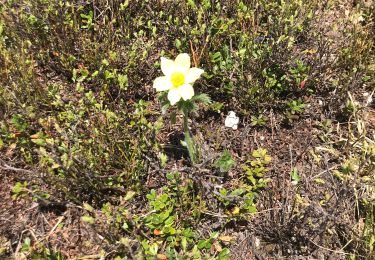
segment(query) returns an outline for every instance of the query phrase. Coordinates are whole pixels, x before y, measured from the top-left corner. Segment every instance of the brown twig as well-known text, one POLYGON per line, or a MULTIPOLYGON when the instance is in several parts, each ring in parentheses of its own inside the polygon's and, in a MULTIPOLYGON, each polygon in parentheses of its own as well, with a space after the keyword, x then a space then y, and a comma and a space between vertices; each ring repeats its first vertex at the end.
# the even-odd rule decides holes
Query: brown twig
POLYGON ((198 67, 198 61, 197 61, 195 49, 194 49, 192 41, 190 39, 189 44, 190 42, 190 47, 192 55, 193 61, 195 67, 198 67))
POLYGON ((2 165, 0 165, 0 169, 3 170, 5 170, 17 172, 22 172, 30 174, 35 173, 32 171, 20 168, 16 168, 11 166, 7 164, 1 160, 2 161, 2 165))

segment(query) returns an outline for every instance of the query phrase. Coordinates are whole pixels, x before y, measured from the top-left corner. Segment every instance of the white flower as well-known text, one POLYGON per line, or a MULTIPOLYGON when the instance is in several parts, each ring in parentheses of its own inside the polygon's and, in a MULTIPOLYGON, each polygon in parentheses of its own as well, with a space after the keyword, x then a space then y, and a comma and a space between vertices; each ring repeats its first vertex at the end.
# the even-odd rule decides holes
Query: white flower
POLYGON ((228 127, 233 128, 231 129, 235 130, 238 128, 239 118, 240 117, 237 117, 234 111, 229 111, 229 112, 225 120, 225 126, 228 127))
POLYGON ((168 91, 168 99, 172 106, 182 99, 186 101, 186 100, 191 99, 194 95, 193 83, 200 77, 204 70, 195 67, 191 68, 190 55, 183 53, 178 55, 174 61, 163 57, 161 57, 161 70, 165 76, 159 77, 154 80, 153 87, 158 91, 168 91))

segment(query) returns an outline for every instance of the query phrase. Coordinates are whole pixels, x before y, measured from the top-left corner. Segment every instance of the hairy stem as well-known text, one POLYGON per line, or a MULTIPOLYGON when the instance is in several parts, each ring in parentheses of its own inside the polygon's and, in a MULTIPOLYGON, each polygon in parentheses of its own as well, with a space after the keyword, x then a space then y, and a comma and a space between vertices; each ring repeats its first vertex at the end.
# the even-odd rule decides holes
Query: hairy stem
POLYGON ((188 112, 185 108, 183 111, 183 123, 184 129, 185 141, 188 151, 192 164, 195 164, 197 161, 197 156, 195 144, 193 139, 190 134, 190 132, 188 126, 188 112))

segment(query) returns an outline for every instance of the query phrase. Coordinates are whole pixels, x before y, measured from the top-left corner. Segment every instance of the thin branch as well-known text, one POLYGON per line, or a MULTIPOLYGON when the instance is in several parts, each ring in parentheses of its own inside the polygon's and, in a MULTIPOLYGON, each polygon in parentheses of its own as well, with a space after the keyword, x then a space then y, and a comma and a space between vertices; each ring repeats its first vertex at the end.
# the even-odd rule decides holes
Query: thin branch
POLYGON ((32 171, 20 168, 16 168, 9 165, 2 161, 2 165, 0 165, 0 169, 3 170, 5 170, 17 172, 23 172, 29 174, 33 174, 34 172, 32 171))

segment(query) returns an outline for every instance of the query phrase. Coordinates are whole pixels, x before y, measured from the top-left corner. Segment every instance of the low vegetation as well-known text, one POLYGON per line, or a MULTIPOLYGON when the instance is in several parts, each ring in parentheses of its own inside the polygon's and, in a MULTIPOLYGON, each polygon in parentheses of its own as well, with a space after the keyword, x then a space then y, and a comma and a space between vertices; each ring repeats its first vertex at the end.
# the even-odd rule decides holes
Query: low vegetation
POLYGON ((375 87, 374 22, 375 4, 372 0, 352 1, 198 0, 83 0, 1 0, 0 10, 0 257, 20 259, 265 259, 309 257, 320 259, 370 259, 375 256, 375 87), (153 88, 153 80, 161 75, 160 57, 174 59, 179 53, 189 53, 193 67, 203 68, 205 72, 194 85, 197 103, 186 122, 176 106, 167 106, 162 95, 153 88), (231 110, 240 118, 237 130, 225 127, 224 120, 231 110), (184 134, 190 131, 195 148, 184 146, 184 134))

